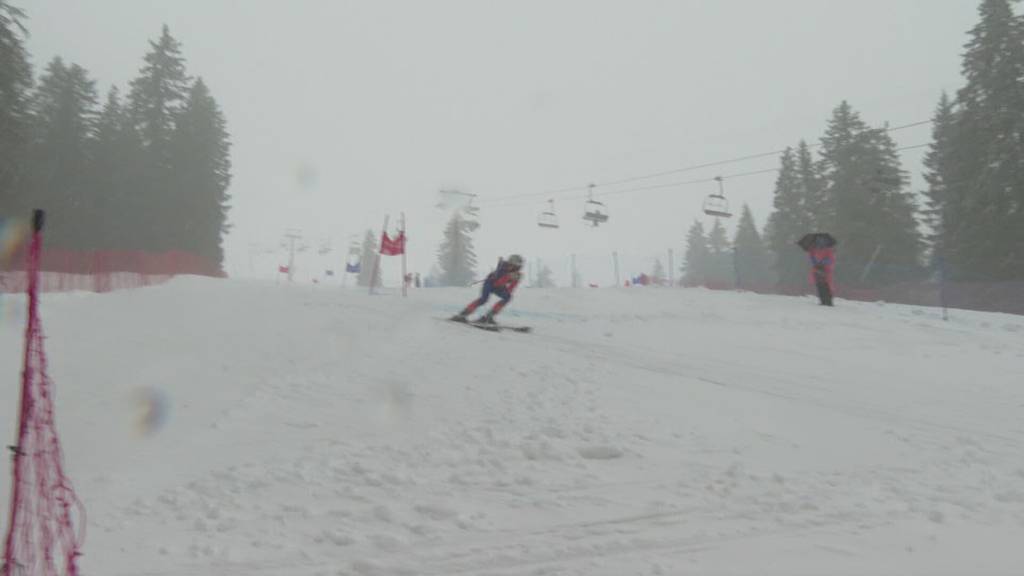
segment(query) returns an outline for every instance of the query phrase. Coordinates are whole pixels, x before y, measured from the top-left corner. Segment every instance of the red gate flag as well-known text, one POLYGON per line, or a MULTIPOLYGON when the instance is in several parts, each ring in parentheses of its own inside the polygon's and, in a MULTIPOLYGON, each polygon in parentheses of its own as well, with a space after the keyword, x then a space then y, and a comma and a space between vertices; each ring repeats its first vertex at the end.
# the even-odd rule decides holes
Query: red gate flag
POLYGON ((400 232, 397 238, 393 239, 389 238, 385 230, 382 234, 380 253, 384 255, 399 255, 405 253, 405 243, 406 239, 404 231, 400 232))
POLYGON ((289 273, 289 266, 279 265, 278 270, 279 274, 280 273, 286 274, 289 273))

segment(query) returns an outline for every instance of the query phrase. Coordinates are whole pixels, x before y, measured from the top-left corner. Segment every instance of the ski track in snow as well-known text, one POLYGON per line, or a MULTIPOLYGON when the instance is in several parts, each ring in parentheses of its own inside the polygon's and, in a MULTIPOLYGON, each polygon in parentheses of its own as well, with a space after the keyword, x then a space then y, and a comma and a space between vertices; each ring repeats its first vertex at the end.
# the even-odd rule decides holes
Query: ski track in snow
MULTIPOLYGON (((534 334, 490 333, 435 321, 473 296, 469 290, 416 290, 408 300, 344 290, 182 278, 162 287, 103 295, 46 295, 42 309, 69 472, 90 514, 82 573, 115 575, 497 575, 1018 573, 1024 529, 1024 390, 1021 386, 1024 317, 955 311, 947 323, 932 309, 839 301, 836 309, 821 309, 805 299, 693 290, 523 290, 507 321, 535 326, 534 334), (159 389, 170 401, 167 423, 152 434, 139 433, 133 394, 140 388, 159 389)), ((3 405, 2 432, 13 438, 21 326, 0 324, 3 405)))

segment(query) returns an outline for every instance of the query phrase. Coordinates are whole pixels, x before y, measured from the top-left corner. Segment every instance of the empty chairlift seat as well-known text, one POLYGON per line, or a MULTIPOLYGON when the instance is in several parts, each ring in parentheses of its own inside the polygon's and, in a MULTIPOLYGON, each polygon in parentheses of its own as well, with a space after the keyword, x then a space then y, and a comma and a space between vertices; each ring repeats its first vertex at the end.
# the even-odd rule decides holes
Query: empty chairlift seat
POLYGON ((717 194, 713 193, 707 196, 703 203, 703 209, 704 213, 711 216, 728 218, 732 216, 729 203, 724 194, 723 178, 719 176, 714 179, 718 182, 719 190, 717 194))
POLYGON ((548 200, 549 208, 538 216, 538 226, 545 228, 559 228, 559 221, 554 209, 554 200, 548 200))

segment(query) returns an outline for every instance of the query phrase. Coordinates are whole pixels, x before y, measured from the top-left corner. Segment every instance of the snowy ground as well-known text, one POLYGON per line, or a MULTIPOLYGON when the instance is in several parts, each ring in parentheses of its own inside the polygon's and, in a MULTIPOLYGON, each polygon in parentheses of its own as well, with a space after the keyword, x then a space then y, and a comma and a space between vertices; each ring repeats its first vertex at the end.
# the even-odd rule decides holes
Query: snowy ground
MULTIPOLYGON (((83 568, 87 575, 331 575, 1020 574, 1024 555, 1024 317, 956 311, 947 323, 932 309, 840 301, 835 309, 821 309, 808 299, 690 290, 523 290, 505 321, 532 324, 535 334, 494 334, 437 321, 471 298, 470 290, 421 290, 407 300, 345 290, 182 278, 162 287, 100 295, 46 295, 43 311, 68 467, 89 513, 83 568), (165 425, 146 435, 140 427, 139 390, 156 390, 170 406, 165 425)), ((7 296, 0 337, 0 433, 13 438, 22 328, 7 296)), ((4 520, 10 469, 5 465, 0 480, 4 520)))

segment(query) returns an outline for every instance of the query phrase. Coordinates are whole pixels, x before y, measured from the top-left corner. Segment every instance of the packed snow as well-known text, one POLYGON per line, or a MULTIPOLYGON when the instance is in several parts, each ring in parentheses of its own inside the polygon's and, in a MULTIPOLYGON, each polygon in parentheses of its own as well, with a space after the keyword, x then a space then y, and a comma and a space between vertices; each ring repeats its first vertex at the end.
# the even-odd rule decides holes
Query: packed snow
MULTIPOLYGON (((68 471, 88 511, 84 575, 376 575, 1019 574, 1024 556, 1024 317, 956 311, 946 323, 937 309, 838 300, 836 309, 819 307, 813 299, 679 289, 522 290, 501 320, 533 326, 534 334, 492 333, 441 321, 473 297, 472 289, 414 289, 408 299, 334 287, 181 278, 162 286, 107 294, 44 294, 42 312, 68 471)), ((0 347, 0 432, 13 439, 25 300, 4 295, 0 347)), ((9 465, 0 478, 2 495, 9 491, 9 465)))

